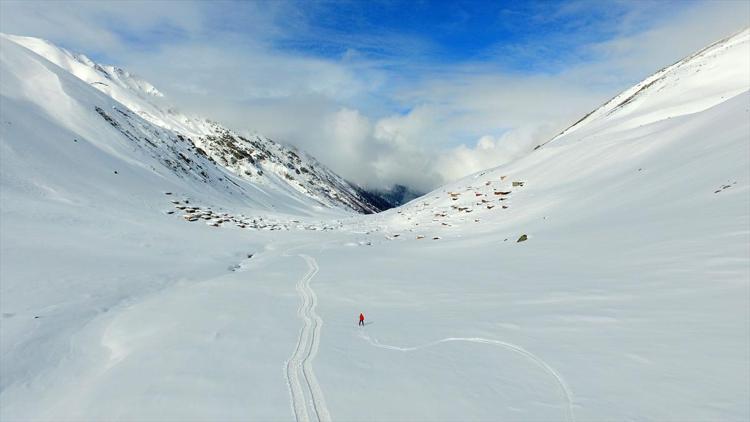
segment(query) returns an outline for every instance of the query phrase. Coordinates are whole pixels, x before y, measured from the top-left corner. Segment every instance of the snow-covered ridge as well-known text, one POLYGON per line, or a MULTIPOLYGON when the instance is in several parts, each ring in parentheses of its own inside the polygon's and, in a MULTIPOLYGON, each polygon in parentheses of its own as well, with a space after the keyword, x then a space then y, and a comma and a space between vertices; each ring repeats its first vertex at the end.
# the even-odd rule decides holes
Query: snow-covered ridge
MULTIPOLYGON (((706 149, 731 140, 736 148, 742 148, 742 134, 747 132, 747 96, 750 89, 750 28, 711 45, 660 71, 621 93, 539 148, 534 153, 506 165, 480 172, 435 190, 398 209, 386 212, 395 229, 414 231, 413 237, 425 238, 444 237, 460 227, 471 226, 477 231, 495 231, 500 221, 504 227, 513 222, 520 225, 535 218, 546 218, 544 211, 572 200, 561 193, 593 182, 592 176, 606 177, 619 182, 632 178, 631 170, 644 176, 644 159, 660 159, 647 153, 670 147, 672 142, 684 142, 686 151, 692 148, 706 149), (695 135, 714 123, 700 116, 717 114, 726 125, 716 136, 696 139, 695 135)), ((715 170, 728 176, 715 178, 704 189, 708 193, 734 186, 747 172, 742 159, 747 157, 738 156, 723 164, 713 163, 703 171, 715 170)), ((617 185, 603 177, 597 192, 604 192, 617 185)), ((694 163, 699 168, 700 156, 689 156, 681 159, 684 166, 694 163)), ((507 239, 515 241, 523 232, 510 232, 507 239)), ((646 183, 658 186, 661 180, 650 177, 646 183)), ((583 203, 589 199, 581 197, 576 200, 583 203)))
POLYGON ((0 38, 2 45, 0 60, 3 127, 1 132, 3 163, 3 188, 9 191, 19 190, 24 196, 34 192, 40 192, 36 199, 63 198, 69 203, 84 202, 98 196, 105 202, 114 200, 101 195, 122 197, 134 194, 158 194, 160 189, 173 189, 177 185, 184 191, 198 189, 207 196, 232 197, 262 209, 262 201, 252 200, 248 194, 254 191, 225 169, 217 166, 182 135, 150 123, 123 105, 43 58, 5 38, 0 38))
POLYGON ((122 103, 127 101, 120 101, 127 98, 121 90, 126 90, 143 98, 154 97, 163 97, 163 94, 148 82, 116 66, 101 65, 94 62, 84 54, 75 54, 63 48, 58 47, 46 40, 30 37, 2 34, 2 36, 37 53, 83 80, 95 85, 99 85, 98 89, 113 96, 118 95, 121 99, 115 98, 122 103), (112 91, 113 86, 121 88, 119 90, 112 91))
POLYGON ((624 91, 586 115, 546 143, 588 127, 593 131, 598 127, 606 127, 606 131, 613 131, 697 112, 707 109, 725 100, 748 90, 747 70, 750 65, 750 27, 714 43, 662 69, 630 88, 624 91), (629 120, 629 126, 622 126, 619 122, 629 120))
POLYGON ((164 95, 148 82, 118 67, 97 64, 84 55, 73 53, 42 39, 2 34, 3 37, 32 51, 48 60, 114 99, 145 120, 157 126, 177 133, 195 145, 201 153, 241 178, 267 189, 276 189, 291 195, 311 198, 318 204, 328 207, 341 207, 348 210, 367 213, 379 211, 359 191, 356 187, 325 167, 312 157, 292 147, 285 146, 261 135, 254 135, 249 139, 210 120, 184 115, 165 103, 164 95))

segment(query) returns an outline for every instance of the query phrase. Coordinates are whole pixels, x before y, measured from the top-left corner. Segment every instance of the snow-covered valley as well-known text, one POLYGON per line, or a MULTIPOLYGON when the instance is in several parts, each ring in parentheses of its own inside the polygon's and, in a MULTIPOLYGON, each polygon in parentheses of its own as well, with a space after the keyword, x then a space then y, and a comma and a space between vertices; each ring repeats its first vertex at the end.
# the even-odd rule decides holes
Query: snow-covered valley
MULTIPOLYGON (((446 185, 396 209, 372 215, 354 214, 356 194, 338 205, 312 186, 299 191, 279 178, 241 177, 244 166, 220 165, 220 147, 203 154, 184 137, 199 139, 198 129, 158 114, 128 90, 102 90, 70 63, 36 54, 7 36, 2 39, 0 159, 0 370, 0 421, 53 420, 295 420, 299 421, 406 420, 673 420, 677 421, 748 420, 750 413, 750 35, 746 30, 662 71, 609 102, 526 157, 446 185), (366 316, 364 328, 356 325, 360 311, 366 316)), ((346 197, 343 179, 331 176, 325 188, 346 197)), ((156 89, 146 82, 136 86, 152 94, 156 89)))

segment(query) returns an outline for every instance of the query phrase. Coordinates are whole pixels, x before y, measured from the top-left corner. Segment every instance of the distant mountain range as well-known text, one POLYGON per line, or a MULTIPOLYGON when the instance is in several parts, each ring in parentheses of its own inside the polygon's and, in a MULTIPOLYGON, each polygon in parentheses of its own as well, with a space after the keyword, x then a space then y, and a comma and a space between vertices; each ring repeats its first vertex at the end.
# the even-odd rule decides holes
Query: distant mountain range
POLYGON ((367 199, 367 201, 382 210, 398 207, 414 199, 424 195, 424 193, 412 190, 412 189, 403 185, 397 184, 389 189, 360 189, 360 195, 367 199))

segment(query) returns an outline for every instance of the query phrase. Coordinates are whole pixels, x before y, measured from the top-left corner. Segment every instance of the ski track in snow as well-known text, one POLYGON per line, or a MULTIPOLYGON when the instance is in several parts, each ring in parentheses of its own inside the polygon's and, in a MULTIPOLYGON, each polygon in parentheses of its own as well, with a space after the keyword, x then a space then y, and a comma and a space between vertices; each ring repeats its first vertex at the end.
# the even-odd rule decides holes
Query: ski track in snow
POLYGON ((567 401, 566 412, 567 420, 571 422, 575 421, 573 413, 573 394, 562 376, 553 368, 543 360, 520 346, 510 343, 498 340, 475 337, 463 338, 465 337, 450 337, 438 340, 421 345, 410 347, 400 347, 380 343, 376 338, 371 337, 363 331, 359 331, 359 336, 375 347, 404 352, 410 352, 448 342, 464 342, 486 344, 498 346, 505 348, 523 356, 532 361, 555 379, 567 401))
POLYGON ((322 320, 315 311, 317 304, 317 296, 310 286, 310 282, 318 272, 319 268, 315 259, 307 255, 300 255, 306 262, 309 269, 296 285, 296 289, 300 296, 301 302, 297 312, 303 323, 295 350, 285 367, 295 419, 299 422, 310 422, 310 412, 315 416, 314 420, 321 422, 330 422, 331 418, 322 392, 312 367, 312 362, 318 351, 322 320))

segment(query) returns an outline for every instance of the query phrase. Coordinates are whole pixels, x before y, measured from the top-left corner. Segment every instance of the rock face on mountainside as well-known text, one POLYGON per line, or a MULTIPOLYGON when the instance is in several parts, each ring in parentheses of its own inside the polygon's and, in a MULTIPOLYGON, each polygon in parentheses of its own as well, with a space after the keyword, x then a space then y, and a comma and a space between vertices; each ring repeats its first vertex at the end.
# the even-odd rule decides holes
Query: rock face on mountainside
MULTIPOLYGON (((173 132, 180 140, 192 145, 191 149, 203 157, 227 169, 239 178, 265 189, 275 189, 303 198, 308 198, 325 207, 337 207, 361 213, 370 213, 380 211, 384 204, 377 206, 360 193, 360 188, 348 182, 307 154, 293 147, 283 145, 261 135, 243 136, 213 121, 186 116, 165 104, 164 95, 151 84, 117 67, 97 64, 82 54, 75 54, 41 39, 8 35, 3 37, 36 53, 122 104, 114 111, 129 118, 137 116, 158 127, 173 132)), ((102 116, 111 114, 112 110, 103 110, 102 116)))
POLYGON ((207 124, 213 133, 194 139, 198 152, 202 153, 240 177, 262 185, 273 183, 283 184, 328 206, 339 206, 362 213, 371 213, 386 209, 380 204, 376 204, 360 193, 360 189, 346 181, 305 153, 293 147, 285 146, 259 135, 245 137, 223 127, 217 123, 211 122, 207 124))

